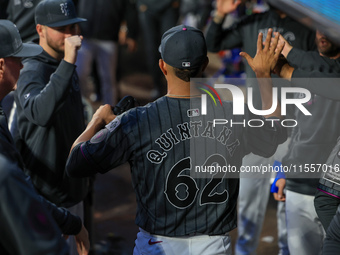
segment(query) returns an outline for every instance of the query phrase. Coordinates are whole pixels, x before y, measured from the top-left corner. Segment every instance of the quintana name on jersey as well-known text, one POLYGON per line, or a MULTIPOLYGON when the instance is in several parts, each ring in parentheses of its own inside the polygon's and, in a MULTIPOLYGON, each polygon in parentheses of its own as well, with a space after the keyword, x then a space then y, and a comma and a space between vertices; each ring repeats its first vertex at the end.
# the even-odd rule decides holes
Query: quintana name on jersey
POLYGON ((177 125, 177 136, 173 128, 168 129, 168 130, 160 135, 155 141, 162 151, 154 150, 149 150, 146 156, 149 161, 156 164, 160 164, 167 155, 166 151, 170 151, 175 145, 186 140, 194 138, 202 137, 206 138, 213 139, 226 146, 228 152, 232 157, 236 149, 240 144, 238 139, 227 144, 232 134, 232 130, 226 126, 223 126, 222 130, 215 136, 215 129, 212 121, 207 121, 205 126, 206 127, 202 128, 202 121, 191 121, 190 122, 186 122, 177 125))

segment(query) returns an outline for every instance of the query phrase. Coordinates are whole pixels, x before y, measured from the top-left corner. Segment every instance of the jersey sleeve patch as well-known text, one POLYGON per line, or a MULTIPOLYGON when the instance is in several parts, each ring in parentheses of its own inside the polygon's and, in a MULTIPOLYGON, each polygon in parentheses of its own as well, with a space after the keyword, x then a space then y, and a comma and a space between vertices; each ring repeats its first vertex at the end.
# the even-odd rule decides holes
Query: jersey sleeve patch
POLYGON ((102 129, 93 136, 90 141, 93 145, 94 144, 102 142, 104 140, 105 140, 106 137, 108 133, 108 130, 106 129, 102 129))
POLYGON ((24 95, 24 99, 26 100, 30 97, 30 93, 28 93, 24 95))
POLYGON ((110 122, 110 123, 105 126, 105 127, 109 132, 113 132, 120 124, 121 123, 119 118, 115 118, 115 119, 110 122))

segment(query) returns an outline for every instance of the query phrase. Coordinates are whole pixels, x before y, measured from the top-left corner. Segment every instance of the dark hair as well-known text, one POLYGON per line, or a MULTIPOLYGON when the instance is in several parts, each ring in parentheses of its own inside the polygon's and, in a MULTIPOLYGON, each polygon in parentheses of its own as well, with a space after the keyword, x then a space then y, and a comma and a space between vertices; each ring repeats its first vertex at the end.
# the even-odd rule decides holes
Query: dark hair
POLYGON ((182 69, 173 67, 176 77, 177 77, 186 82, 189 82, 191 77, 192 78, 193 78, 197 76, 201 69, 201 67, 192 69, 182 69))

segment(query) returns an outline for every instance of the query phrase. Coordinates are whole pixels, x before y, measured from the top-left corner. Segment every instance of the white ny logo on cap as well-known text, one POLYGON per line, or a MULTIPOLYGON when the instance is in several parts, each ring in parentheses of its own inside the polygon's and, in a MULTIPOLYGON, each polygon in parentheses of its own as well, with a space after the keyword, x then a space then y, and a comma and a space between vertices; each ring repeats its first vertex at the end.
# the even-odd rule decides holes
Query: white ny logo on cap
POLYGON ((69 16, 69 12, 68 8, 67 3, 61 3, 60 5, 62 13, 66 14, 65 15, 65 16, 69 16))

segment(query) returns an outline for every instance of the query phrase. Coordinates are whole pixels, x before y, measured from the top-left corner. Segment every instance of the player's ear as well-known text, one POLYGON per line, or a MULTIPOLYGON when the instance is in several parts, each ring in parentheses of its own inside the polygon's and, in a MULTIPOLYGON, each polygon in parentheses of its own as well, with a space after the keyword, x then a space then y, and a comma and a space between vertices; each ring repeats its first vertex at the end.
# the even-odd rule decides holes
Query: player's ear
POLYGON ((166 64, 162 59, 159 59, 159 66, 162 72, 166 77, 168 73, 168 72, 166 64))
POLYGON ((4 68, 5 62, 4 58, 0 58, 0 79, 3 79, 4 73, 4 68))
POLYGON ((44 33, 43 32, 44 26, 40 24, 37 24, 36 26, 36 30, 39 36, 40 37, 44 37, 44 33))

